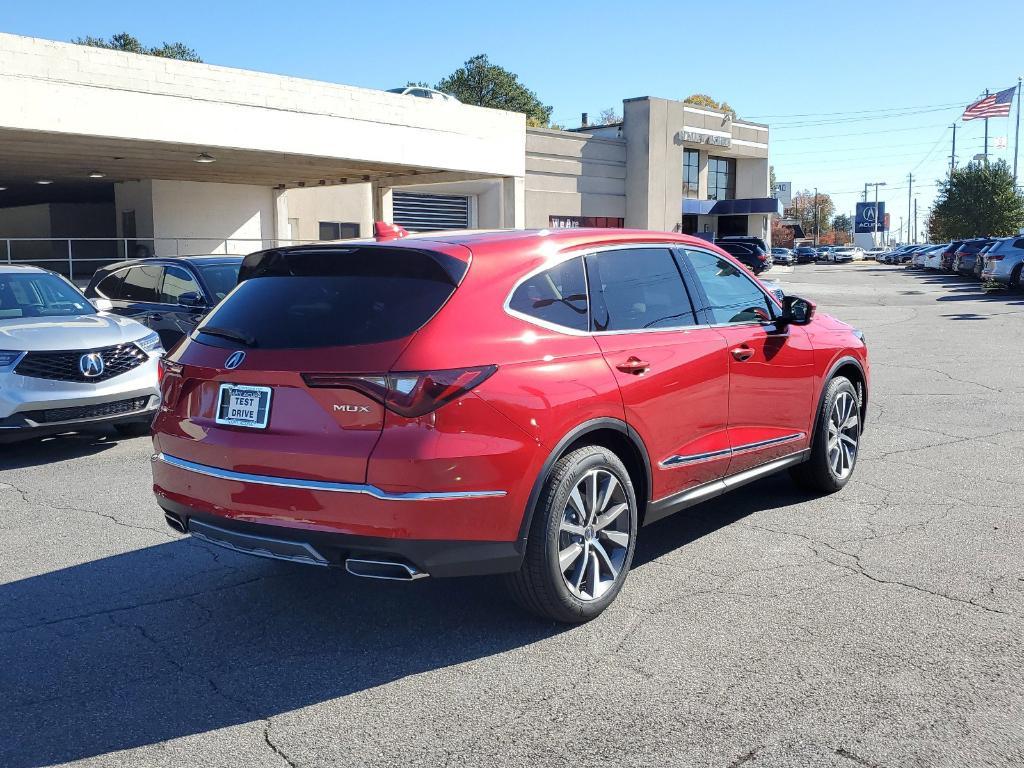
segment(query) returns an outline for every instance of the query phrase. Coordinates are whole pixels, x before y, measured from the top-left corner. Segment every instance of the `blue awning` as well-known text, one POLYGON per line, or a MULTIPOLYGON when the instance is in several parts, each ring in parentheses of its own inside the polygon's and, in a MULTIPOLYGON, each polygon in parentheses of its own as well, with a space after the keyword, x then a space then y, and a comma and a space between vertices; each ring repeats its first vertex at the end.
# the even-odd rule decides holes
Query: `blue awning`
POLYGON ((683 214, 712 215, 718 216, 725 215, 783 215, 783 205, 775 198, 746 198, 716 201, 710 200, 683 199, 683 214))

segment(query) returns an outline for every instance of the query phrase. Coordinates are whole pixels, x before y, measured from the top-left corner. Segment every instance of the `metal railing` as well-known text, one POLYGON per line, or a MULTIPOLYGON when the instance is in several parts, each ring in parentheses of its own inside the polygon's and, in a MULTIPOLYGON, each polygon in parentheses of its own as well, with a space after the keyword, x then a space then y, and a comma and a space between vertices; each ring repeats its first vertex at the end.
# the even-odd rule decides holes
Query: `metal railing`
POLYGON ((242 255, 263 249, 286 245, 319 242, 315 240, 252 238, 208 238, 186 237, 132 238, 105 238, 83 237, 61 238, 11 238, 0 238, 4 248, 0 253, 0 263, 34 265, 57 271, 72 280, 88 279, 98 269, 108 264, 132 258, 205 254, 237 254, 242 255))

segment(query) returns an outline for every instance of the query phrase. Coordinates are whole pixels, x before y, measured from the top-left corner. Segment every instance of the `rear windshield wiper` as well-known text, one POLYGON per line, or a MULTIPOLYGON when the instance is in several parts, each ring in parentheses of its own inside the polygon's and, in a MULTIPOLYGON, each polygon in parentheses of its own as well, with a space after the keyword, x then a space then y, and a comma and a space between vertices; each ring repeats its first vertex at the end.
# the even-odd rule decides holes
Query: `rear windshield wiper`
POLYGON ((253 347, 257 346, 257 341, 254 337, 241 331, 214 326, 205 326, 197 329, 199 333, 220 337, 240 342, 248 346, 253 347))

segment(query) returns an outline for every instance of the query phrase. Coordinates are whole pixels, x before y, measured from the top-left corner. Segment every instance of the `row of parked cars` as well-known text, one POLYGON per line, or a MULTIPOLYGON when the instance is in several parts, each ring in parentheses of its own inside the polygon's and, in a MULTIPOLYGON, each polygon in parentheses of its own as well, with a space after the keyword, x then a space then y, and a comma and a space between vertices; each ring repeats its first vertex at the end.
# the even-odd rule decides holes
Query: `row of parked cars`
POLYGON ((848 246, 798 246, 792 249, 778 247, 772 249, 772 259, 774 263, 788 265, 795 264, 821 262, 843 263, 875 259, 887 250, 883 248, 876 248, 865 250, 858 246, 846 245, 848 246))
POLYGON ((904 264, 913 269, 927 269, 954 273, 986 282, 1011 287, 1021 287, 1024 267, 1024 236, 1017 235, 1008 237, 993 238, 985 237, 957 240, 939 244, 907 245, 880 255, 877 261, 888 264, 904 264))

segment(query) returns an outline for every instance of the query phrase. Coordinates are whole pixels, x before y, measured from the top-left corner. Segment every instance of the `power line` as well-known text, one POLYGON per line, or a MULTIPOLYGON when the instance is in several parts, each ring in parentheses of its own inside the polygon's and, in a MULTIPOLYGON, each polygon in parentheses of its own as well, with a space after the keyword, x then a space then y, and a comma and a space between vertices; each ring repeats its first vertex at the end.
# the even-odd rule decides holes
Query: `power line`
POLYGON ((749 119, 801 118, 802 117, 827 117, 831 116, 863 114, 909 110, 939 108, 958 106, 963 106, 963 102, 952 102, 954 103, 907 106, 862 110, 816 113, 802 113, 775 115, 750 115, 749 119))
POLYGON ((858 117, 840 118, 784 123, 775 122, 770 125, 771 130, 788 130, 798 128, 865 122, 892 119, 898 119, 932 113, 949 111, 952 107, 946 107, 935 109, 912 111, 882 115, 874 115, 858 117))
POLYGON ((852 136, 863 136, 867 134, 874 134, 891 133, 921 130, 929 128, 948 126, 948 121, 943 123, 897 128, 892 128, 874 129, 870 131, 860 131, 849 133, 826 135, 821 135, 775 139, 771 139, 772 142, 800 141, 806 141, 825 138, 836 138, 852 136))

